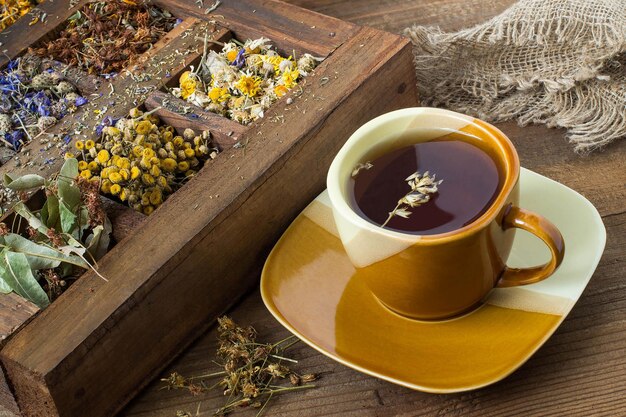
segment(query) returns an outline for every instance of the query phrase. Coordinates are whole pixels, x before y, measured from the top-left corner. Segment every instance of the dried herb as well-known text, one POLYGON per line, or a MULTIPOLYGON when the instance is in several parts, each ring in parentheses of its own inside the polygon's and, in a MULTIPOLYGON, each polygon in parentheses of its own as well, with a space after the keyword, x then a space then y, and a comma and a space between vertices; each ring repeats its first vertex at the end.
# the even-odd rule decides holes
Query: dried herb
POLYGON ((15 23, 20 17, 28 13, 35 6, 42 2, 38 0, 0 0, 0 30, 3 30, 15 23))
POLYGON ((218 332, 219 344, 217 355, 224 370, 204 375, 187 378, 175 372, 168 378, 162 380, 168 389, 187 389, 193 396, 217 387, 223 389, 224 395, 228 397, 226 405, 216 411, 214 415, 225 415, 238 408, 251 407, 259 409, 257 416, 261 415, 272 396, 276 394, 302 389, 312 388, 316 386, 310 383, 319 377, 314 374, 300 375, 286 366, 284 362, 297 363, 297 361, 285 357, 283 352, 299 340, 294 335, 271 345, 256 342, 257 332, 251 327, 240 327, 230 318, 225 316, 218 319, 218 332), (207 385, 207 380, 218 377, 222 379, 211 385, 207 385), (278 385, 281 380, 288 380, 291 385, 278 385))
POLYGON ((92 265, 106 253, 110 242, 111 224, 100 204, 97 184, 78 176, 78 162, 75 158, 66 161, 55 181, 49 181, 38 175, 28 174, 16 179, 5 175, 5 187, 20 193, 42 189, 46 192, 46 201, 40 210, 33 211, 20 201, 13 209, 16 215, 12 225, 0 223, 0 292, 8 293, 13 291, 43 309, 67 288, 71 282, 77 279, 85 269, 95 269, 92 265), (22 234, 21 225, 22 221, 29 225, 22 234))
POLYGON ((205 47, 204 53, 198 69, 184 72, 179 79, 179 87, 172 89, 172 94, 210 111, 230 118, 244 125, 263 117, 265 109, 296 86, 302 78, 308 75, 318 63, 319 59, 307 53, 298 59, 291 56, 286 58, 279 55, 265 37, 254 40, 249 40, 242 44, 236 41, 225 43, 219 53, 205 47))
MULTIPOLYGON (((100 184, 100 190, 103 194, 110 195, 140 212, 149 215, 164 202, 166 198, 179 188, 190 178, 195 175, 205 161, 217 156, 217 149, 211 145, 209 132, 204 132, 198 135, 191 129, 186 129, 181 136, 177 135, 173 127, 162 124, 158 117, 149 112, 145 113, 136 108, 129 111, 129 118, 113 119, 108 115, 96 129, 96 133, 101 137, 97 140, 77 141, 75 145, 79 163, 80 176, 100 184)), ((65 156, 73 159, 75 154, 71 153, 65 156)))
POLYGON ((411 213, 410 208, 415 208, 429 201, 430 201, 431 195, 438 192, 438 185, 444 181, 442 180, 437 181, 434 175, 430 176, 430 173, 427 171, 422 174, 415 172, 405 179, 410 188, 410 191, 398 201, 396 207, 390 212, 388 217, 381 227, 385 227, 390 220, 395 216, 399 216, 407 219, 411 213))
POLYGON ((9 62, 5 69, 0 72, 0 142, 14 150, 18 150, 23 144, 59 121, 65 115, 74 113, 79 107, 87 103, 87 99, 81 95, 73 84, 66 80, 61 72, 51 69, 46 69, 40 58, 32 55, 27 55, 9 62))
POLYGON ((175 26, 177 19, 167 12, 144 1, 121 0, 94 2, 86 5, 69 18, 66 27, 60 32, 59 37, 31 50, 36 54, 51 57, 68 64, 76 66, 91 73, 102 74, 118 73, 131 61, 152 47, 158 40, 175 26))

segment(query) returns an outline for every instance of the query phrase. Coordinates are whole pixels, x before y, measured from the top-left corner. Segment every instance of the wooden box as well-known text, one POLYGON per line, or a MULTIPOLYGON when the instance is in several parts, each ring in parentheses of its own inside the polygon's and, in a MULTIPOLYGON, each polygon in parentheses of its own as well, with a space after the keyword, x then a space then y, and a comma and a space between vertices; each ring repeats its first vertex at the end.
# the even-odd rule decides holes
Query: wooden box
MULTIPOLYGON (((88 112, 110 99, 109 114, 121 116, 137 104, 153 110, 164 120, 178 129, 210 130, 222 152, 148 218, 109 200, 107 207, 114 224, 116 244, 99 263, 100 272, 110 280, 106 283, 89 271, 43 312, 14 294, 0 297, 1 362, 5 374, 0 373, 0 415, 100 417, 114 414, 217 318, 257 283, 251 271, 259 270, 270 248, 291 221, 325 186, 325 173, 334 155, 356 128, 381 113, 417 104, 411 49, 407 39, 366 27, 361 27, 277 1, 249 0, 225 1, 211 13, 192 0, 158 1, 153 1, 183 21, 129 68, 135 74, 123 73, 111 81, 80 73, 76 78, 85 90, 101 95, 82 110, 88 112), (308 53, 325 59, 299 87, 275 103, 261 120, 245 126, 193 107, 164 93, 164 88, 201 57, 206 32, 211 40, 269 38, 280 51, 289 55, 308 53)), ((44 38, 52 36, 69 16, 86 3, 56 0, 43 2, 39 8, 48 14, 44 22, 29 26, 32 16, 27 15, 0 36, 6 55, 0 58, 2 66, 44 38)), ((16 165, 13 159, 1 167, 0 172, 28 172, 28 167, 16 165)), ((44 166, 43 174, 52 174, 60 168, 61 157, 44 166)), ((55 133, 67 131, 74 121, 65 119, 49 131, 55 133)), ((30 143, 33 158, 40 158, 37 143, 30 143)), ((87 120, 86 136, 97 122, 87 120)))

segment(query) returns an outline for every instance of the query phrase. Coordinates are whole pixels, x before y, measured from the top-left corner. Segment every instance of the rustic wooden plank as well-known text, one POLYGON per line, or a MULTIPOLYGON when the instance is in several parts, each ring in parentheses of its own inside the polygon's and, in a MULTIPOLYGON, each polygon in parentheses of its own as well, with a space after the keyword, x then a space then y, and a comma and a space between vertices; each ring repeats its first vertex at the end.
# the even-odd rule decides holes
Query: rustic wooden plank
MULTIPOLYGON (((326 57, 351 36, 356 30, 355 26, 346 22, 299 8, 283 2, 274 0, 265 1, 247 0, 223 1, 210 16, 220 24, 231 30, 236 38, 243 40, 264 37, 271 39, 273 44, 283 53, 290 54, 294 51, 301 53, 310 53, 316 56, 326 57)), ((201 18, 207 18, 206 10, 211 5, 206 1, 203 7, 199 3, 182 0, 155 0, 154 3, 171 10, 176 14, 201 18)))
POLYGON ((26 323, 39 311, 38 307, 19 296, 13 293, 8 294, 0 294, 0 348, 4 345, 7 338, 26 323))
POLYGON ((220 150, 225 150, 229 149, 233 146, 241 139, 248 128, 238 123, 220 115, 204 110, 181 99, 175 97, 170 94, 158 91, 152 94, 146 99, 145 105, 148 110, 159 109, 154 113, 166 123, 172 126, 181 134, 187 128, 191 128, 197 131, 210 131, 212 134, 212 141, 217 144, 220 150))
POLYGON ((5 377, 4 370, 0 369, 0 416, 7 417, 22 417, 18 407, 16 403, 12 392, 5 377))
POLYGON ((81 0, 71 7, 68 1, 55 1, 47 0, 39 5, 8 28, 0 33, 0 47, 2 51, 0 55, 0 67, 4 67, 10 60, 22 54, 29 47, 35 44, 62 26, 70 16, 91 0, 81 0), (43 22, 39 21, 31 26, 34 17, 40 16, 40 13, 46 13, 47 15, 43 22))
POLYGON ((437 25, 447 31, 453 31, 479 24, 499 14, 516 1, 514 0, 388 0, 384 2, 377 0, 362 0, 347 2, 332 0, 286 0, 288 2, 354 23, 374 27, 394 33, 399 33, 404 29, 414 24, 425 25, 437 25))
POLYGON ((107 256, 117 261, 101 263, 101 273, 109 278, 108 284, 88 273, 65 293, 62 302, 54 303, 9 341, 0 354, 23 407, 28 407, 26 414, 72 416, 89 414, 94 417, 110 414, 119 409, 141 386, 189 343, 189 338, 203 328, 255 282, 247 273, 251 268, 257 268, 282 229, 307 202, 323 188, 325 172, 334 154, 356 126, 383 112, 413 104, 416 100, 409 44, 406 40, 371 29, 362 29, 326 60, 304 84, 302 95, 290 106, 270 109, 266 120, 251 131, 247 148, 221 155, 160 207, 140 229, 116 246, 107 256), (284 113, 285 123, 271 122, 279 113, 284 113), (307 174, 297 182, 292 180, 305 170, 307 174), (115 361, 110 360, 112 352, 117 352, 115 361), (345 69, 337 75, 336 68, 345 69), (354 108, 363 109, 355 115, 354 108))

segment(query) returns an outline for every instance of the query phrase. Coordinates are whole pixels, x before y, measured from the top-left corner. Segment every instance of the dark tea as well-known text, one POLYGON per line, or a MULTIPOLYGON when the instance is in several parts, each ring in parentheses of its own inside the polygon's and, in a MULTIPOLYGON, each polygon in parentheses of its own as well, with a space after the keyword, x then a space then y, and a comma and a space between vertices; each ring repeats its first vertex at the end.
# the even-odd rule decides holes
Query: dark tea
POLYGON ((488 209, 499 193, 501 180, 498 166, 488 154, 477 146, 463 140, 434 140, 402 147, 369 161, 353 173, 353 203, 362 217, 386 228, 406 233, 425 235, 438 234, 453 231, 469 224, 478 218, 488 209), (395 215, 390 215, 401 199, 411 192, 410 175, 416 172, 423 174, 427 172, 442 182, 436 186, 437 191, 427 196, 428 201, 413 207, 404 206, 407 210, 395 215))

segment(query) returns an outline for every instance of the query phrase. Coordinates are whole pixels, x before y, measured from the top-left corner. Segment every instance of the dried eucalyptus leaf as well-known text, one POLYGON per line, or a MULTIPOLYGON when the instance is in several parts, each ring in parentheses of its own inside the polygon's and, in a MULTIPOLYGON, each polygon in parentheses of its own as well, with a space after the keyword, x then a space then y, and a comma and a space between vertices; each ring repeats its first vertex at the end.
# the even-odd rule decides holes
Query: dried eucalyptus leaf
POLYGON ((84 260, 79 257, 70 255, 66 255, 56 249, 33 242, 19 235, 12 233, 4 236, 5 244, 10 251, 22 253, 26 255, 33 270, 54 268, 61 262, 69 263, 87 269, 91 266, 84 260))
POLYGON ((12 181, 5 186, 8 188, 15 191, 26 191, 34 189, 39 188, 45 185, 45 178, 35 174, 26 174, 12 181))
POLYGON ((48 228, 53 228, 56 230, 61 230, 60 222, 59 201, 57 197, 53 194, 48 197, 45 206, 47 213, 47 218, 44 222, 42 213, 42 220, 48 228))
POLYGON ((30 210, 24 203, 20 202, 14 206, 14 210, 17 214, 26 219, 30 226, 34 229, 45 235, 48 231, 48 229, 38 217, 33 213, 30 210))
POLYGON ((110 234, 112 230, 111 222, 107 218, 104 225, 99 225, 93 229, 93 234, 88 237, 86 242, 87 244, 87 250, 89 251, 96 261, 102 258, 106 253, 110 244, 110 234))
POLYGON ((59 205, 60 212, 61 228, 63 232, 71 235, 76 227, 77 221, 77 216, 66 206, 65 202, 61 201, 59 205))
POLYGON ((12 291, 12 289, 0 274, 0 293, 7 294, 11 293, 12 291))
POLYGON ((3 256, 3 265, 0 266, 0 273, 4 279, 17 294, 32 302, 40 308, 44 308, 48 306, 50 302, 47 295, 38 282, 31 271, 31 267, 27 258, 23 253, 17 253, 9 251, 4 251, 3 256))
POLYGON ((78 175, 78 162, 74 157, 66 160, 60 171, 59 176, 57 181, 59 198, 61 202, 65 203, 71 212, 74 212, 80 203, 80 191, 78 187, 74 182, 74 180, 78 175))

